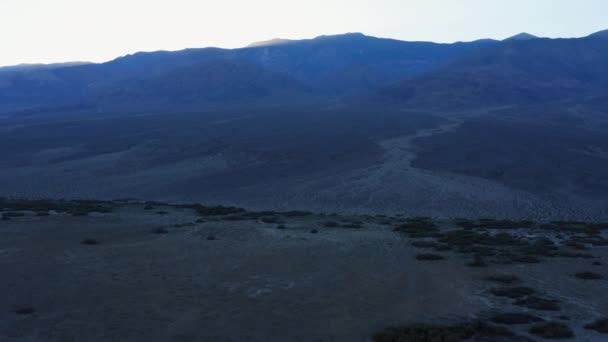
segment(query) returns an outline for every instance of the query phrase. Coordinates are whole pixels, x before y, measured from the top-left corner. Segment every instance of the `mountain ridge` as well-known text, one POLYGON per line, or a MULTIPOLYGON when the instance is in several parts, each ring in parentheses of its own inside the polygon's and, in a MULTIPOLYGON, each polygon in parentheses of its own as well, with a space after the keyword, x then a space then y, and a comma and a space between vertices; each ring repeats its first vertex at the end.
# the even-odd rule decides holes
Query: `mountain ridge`
POLYGON ((267 41, 255 46, 234 49, 206 48, 171 51, 141 52, 120 57, 108 62, 25 67, 0 72, 0 113, 33 112, 38 108, 47 112, 53 108, 80 107, 120 110, 118 103, 138 104, 140 110, 183 108, 184 103, 181 99, 188 98, 193 110, 204 109, 211 97, 214 104, 235 107, 249 104, 257 94, 266 94, 256 102, 277 104, 302 103, 314 99, 314 103, 349 103, 353 97, 381 96, 402 103, 419 106, 455 105, 488 106, 522 103, 526 104, 575 97, 596 96, 606 89, 608 77, 601 59, 607 57, 601 39, 608 31, 601 31, 584 38, 557 39, 539 38, 524 32, 503 41, 489 40, 443 44, 428 42, 411 42, 369 36, 359 33, 318 36, 312 39, 267 41), (240 76, 223 67, 226 76, 216 75, 207 80, 199 75, 210 75, 205 65, 214 61, 231 63, 250 76, 240 76), (244 82, 239 89, 233 82, 238 79, 244 82), (128 95, 137 96, 138 101, 128 101, 128 95), (284 90, 274 85, 286 81, 284 90), (269 80, 268 88, 258 80, 269 80), (177 77, 179 70, 190 70, 177 77), (158 93, 158 89, 165 89, 165 94, 158 93), (158 107, 160 98, 166 101, 158 107), (234 98, 231 91, 240 94, 234 98), (247 88, 252 94, 244 94, 247 88))

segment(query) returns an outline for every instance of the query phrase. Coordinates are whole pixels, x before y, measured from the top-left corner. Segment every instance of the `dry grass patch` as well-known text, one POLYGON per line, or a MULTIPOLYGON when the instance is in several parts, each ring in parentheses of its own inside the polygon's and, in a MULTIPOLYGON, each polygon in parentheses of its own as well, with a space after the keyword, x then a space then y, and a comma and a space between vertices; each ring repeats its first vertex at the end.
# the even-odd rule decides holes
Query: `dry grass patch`
POLYGON ((592 323, 585 325, 584 328, 590 330, 594 330, 601 333, 606 334, 608 334, 608 318, 604 318, 596 320, 592 323))
POLYGON ((491 319, 492 322, 500 324, 514 325, 534 323, 544 321, 543 319, 533 315, 522 313, 502 313, 500 314, 494 315, 491 319))
POLYGON ((507 328, 479 322, 448 326, 418 324, 414 324, 402 327, 392 327, 376 334, 372 337, 374 342, 449 342, 481 340, 488 341, 496 340, 498 338, 513 337, 513 341, 517 340, 515 335, 507 328))
POLYGON ((547 339, 569 339, 575 337, 574 333, 568 326, 563 323, 559 322, 548 322, 546 323, 540 323, 533 326, 529 329, 529 332, 534 335, 547 339))
POLYGON ((420 254, 416 255, 416 259, 422 261, 434 261, 443 260, 444 258, 443 256, 435 254, 427 253, 422 253, 424 254, 420 254))
POLYGON ((598 280, 603 279, 603 276, 600 274, 594 272, 586 271, 584 272, 580 272, 575 274, 574 276, 579 279, 586 280, 598 280))

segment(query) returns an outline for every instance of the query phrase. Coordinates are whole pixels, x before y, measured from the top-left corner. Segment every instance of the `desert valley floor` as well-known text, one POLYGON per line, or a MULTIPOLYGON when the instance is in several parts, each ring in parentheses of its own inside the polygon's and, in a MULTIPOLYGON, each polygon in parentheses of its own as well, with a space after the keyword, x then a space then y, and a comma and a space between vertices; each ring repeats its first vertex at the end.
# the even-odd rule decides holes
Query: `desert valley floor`
POLYGON ((2 200, 0 227, 0 292, 0 341, 366 341, 427 341, 419 336, 435 336, 438 341, 526 341, 557 337, 581 341, 606 341, 608 325, 607 266, 608 262, 608 226, 593 223, 480 220, 437 220, 397 216, 343 215, 302 212, 254 212, 233 208, 124 201, 102 202, 24 201, 2 200))

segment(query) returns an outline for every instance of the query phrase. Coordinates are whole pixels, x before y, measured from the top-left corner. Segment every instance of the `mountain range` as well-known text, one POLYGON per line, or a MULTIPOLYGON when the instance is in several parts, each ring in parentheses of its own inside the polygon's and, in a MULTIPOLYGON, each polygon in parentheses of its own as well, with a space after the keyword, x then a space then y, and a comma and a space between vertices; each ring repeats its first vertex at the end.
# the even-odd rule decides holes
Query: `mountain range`
POLYGON ((548 101, 576 96, 594 96, 606 90, 606 32, 602 31, 580 39, 546 39, 523 33, 502 41, 488 39, 450 44, 439 44, 427 42, 409 42, 371 37, 358 33, 320 37, 304 40, 276 39, 233 50, 213 48, 191 49, 174 52, 164 51, 132 54, 106 63, 71 63, 51 65, 28 65, 0 68, 0 113, 72 108, 102 110, 201 109, 207 106, 235 106, 259 102, 278 104, 298 102, 351 101, 353 96, 363 97, 385 96, 417 106, 438 105, 502 105, 510 103, 548 101))
POLYGON ((204 201, 256 208, 291 208, 409 213, 414 215, 522 217, 573 219, 608 219, 608 178, 608 31, 601 31, 582 38, 550 39, 523 33, 502 41, 487 39, 449 44, 382 39, 354 33, 301 40, 272 39, 237 49, 208 48, 136 53, 104 63, 73 63, 50 65, 24 65, 0 68, 0 145, 5 148, 0 164, 0 196, 103 198, 129 197, 181 201, 204 201))

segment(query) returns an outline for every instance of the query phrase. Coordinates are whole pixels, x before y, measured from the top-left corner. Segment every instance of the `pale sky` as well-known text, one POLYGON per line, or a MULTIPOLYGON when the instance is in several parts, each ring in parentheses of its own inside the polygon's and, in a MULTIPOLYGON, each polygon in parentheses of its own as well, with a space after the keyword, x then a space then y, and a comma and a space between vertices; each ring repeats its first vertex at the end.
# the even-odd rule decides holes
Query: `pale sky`
POLYGON ((185 48, 213 46, 229 48, 245 46, 251 42, 279 37, 295 39, 310 38, 324 34, 359 32, 369 35, 407 40, 446 42, 467 41, 483 38, 502 39, 523 31, 545 37, 579 37, 608 28, 608 0, 301 0, 297 1, 281 0, 164 0, 0 0, 0 66, 24 63, 45 63, 69 61, 87 61, 100 62, 138 51, 177 50, 185 48))

